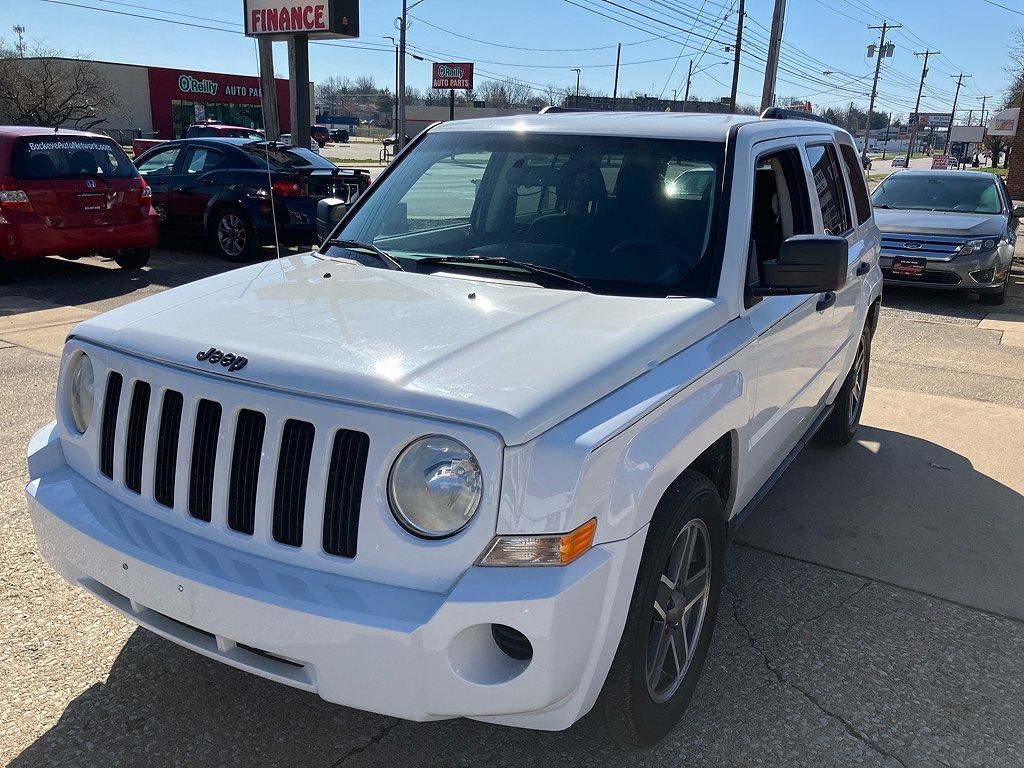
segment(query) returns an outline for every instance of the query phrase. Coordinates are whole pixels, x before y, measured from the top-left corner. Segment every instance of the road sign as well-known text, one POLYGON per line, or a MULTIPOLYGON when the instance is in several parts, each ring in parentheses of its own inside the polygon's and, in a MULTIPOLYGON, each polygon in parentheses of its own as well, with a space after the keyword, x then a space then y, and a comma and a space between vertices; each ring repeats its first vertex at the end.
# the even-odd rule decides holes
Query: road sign
POLYGON ((921 113, 911 112, 907 123, 911 125, 917 124, 921 126, 938 127, 945 127, 949 125, 951 113, 921 113))
POLYGON ((448 90, 448 89, 473 90, 473 63, 433 63, 433 64, 432 88, 448 90))

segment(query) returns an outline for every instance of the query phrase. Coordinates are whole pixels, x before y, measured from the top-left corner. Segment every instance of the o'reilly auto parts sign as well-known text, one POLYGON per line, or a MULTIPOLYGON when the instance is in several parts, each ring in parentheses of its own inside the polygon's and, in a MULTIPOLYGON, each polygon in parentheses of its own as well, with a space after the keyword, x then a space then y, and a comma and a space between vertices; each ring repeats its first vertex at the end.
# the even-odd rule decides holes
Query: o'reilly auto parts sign
POLYGON ((359 0, 244 0, 245 24, 245 35, 258 37, 267 36, 277 39, 284 39, 291 36, 304 35, 314 39, 325 38, 348 38, 359 37, 359 0))
POLYGON ((450 89, 473 90, 473 63, 433 63, 432 89, 450 89))

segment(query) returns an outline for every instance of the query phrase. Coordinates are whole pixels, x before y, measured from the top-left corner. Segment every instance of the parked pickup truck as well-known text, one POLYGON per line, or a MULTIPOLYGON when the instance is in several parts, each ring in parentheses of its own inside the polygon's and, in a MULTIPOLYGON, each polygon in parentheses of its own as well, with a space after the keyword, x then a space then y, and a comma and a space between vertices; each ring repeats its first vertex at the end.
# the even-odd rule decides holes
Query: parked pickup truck
POLYGON ((63 576, 145 628, 207 656, 345 705, 412 720, 465 718, 556 731, 588 715, 613 742, 633 746, 654 743, 674 727, 694 693, 717 619, 729 537, 808 440, 839 447, 854 438, 861 416, 880 299, 879 239, 854 143, 847 133, 815 120, 691 114, 591 114, 580 112, 443 123, 426 132, 352 205, 321 248, 174 288, 83 322, 72 331, 62 357, 55 420, 30 440, 28 498, 40 552, 63 576))

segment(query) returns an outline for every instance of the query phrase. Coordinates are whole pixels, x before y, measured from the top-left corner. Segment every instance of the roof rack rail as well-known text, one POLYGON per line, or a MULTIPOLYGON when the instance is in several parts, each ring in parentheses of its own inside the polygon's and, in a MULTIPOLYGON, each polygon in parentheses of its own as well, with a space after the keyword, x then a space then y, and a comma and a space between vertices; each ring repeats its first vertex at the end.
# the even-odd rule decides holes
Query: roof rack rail
POLYGON ((799 110, 776 107, 768 107, 759 115, 763 119, 799 119, 808 120, 826 123, 831 123, 827 119, 821 116, 799 110))

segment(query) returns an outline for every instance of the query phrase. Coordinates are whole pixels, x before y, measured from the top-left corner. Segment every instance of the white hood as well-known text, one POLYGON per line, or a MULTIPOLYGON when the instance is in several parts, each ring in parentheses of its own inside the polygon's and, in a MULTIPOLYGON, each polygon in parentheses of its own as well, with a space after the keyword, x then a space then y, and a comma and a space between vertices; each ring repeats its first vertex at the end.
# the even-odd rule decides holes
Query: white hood
POLYGON ((235 378, 295 392, 479 425, 497 431, 508 445, 526 442, 726 323, 722 303, 704 299, 626 298, 385 270, 303 254, 237 270, 180 287, 100 315, 77 326, 72 335, 139 356, 219 376, 235 378), (235 372, 197 359, 196 355, 213 347, 248 358, 247 366, 235 372))

